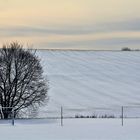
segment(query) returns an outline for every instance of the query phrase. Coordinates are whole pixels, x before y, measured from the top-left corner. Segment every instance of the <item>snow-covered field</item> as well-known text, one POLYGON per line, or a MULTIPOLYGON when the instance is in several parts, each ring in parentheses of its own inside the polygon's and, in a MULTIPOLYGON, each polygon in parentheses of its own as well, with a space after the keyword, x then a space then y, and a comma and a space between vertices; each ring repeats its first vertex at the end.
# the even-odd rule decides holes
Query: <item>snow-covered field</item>
MULTIPOLYGON (((44 77, 49 80, 49 85, 50 89, 48 93, 50 98, 48 104, 40 109, 39 113, 39 117, 60 117, 60 107, 63 106, 63 113, 64 117, 69 116, 81 114, 89 115, 98 114, 106 115, 104 114, 121 116, 121 106, 130 106, 124 108, 124 116, 131 117, 140 117, 140 52, 124 52, 91 51, 40 51, 38 53, 41 60, 44 70, 44 77)), ((63 128, 60 124, 60 120, 50 119, 24 119, 15 121, 15 126, 11 126, 10 122, 0 120, 0 140, 140 140, 140 119, 133 118, 129 119, 124 118, 124 127, 121 126, 121 118, 109 119, 89 119, 64 119, 64 124, 63 128)))
POLYGON ((38 120, 34 121, 30 120, 26 121, 24 120, 16 121, 16 122, 15 126, 10 126, 10 124, 0 124, 0 139, 3 140, 139 140, 140 138, 140 131, 139 133, 140 127, 140 120, 138 119, 127 119, 124 121, 124 125, 122 128, 121 124, 121 120, 119 119, 68 119, 64 120, 64 125, 62 128, 59 121, 55 121, 43 120, 38 120))
MULTIPOLYGON (((46 50, 38 52, 38 53, 42 63, 44 69, 44 73, 49 80, 49 88, 50 86, 49 95, 50 99, 48 105, 41 109, 44 111, 40 113, 41 115, 47 110, 50 114, 51 110, 52 112, 51 116, 54 112, 52 111, 60 113, 60 107, 63 106, 65 112, 74 112, 74 114, 78 114, 84 112, 91 112, 97 114, 101 112, 107 113, 111 111, 111 114, 113 114, 117 111, 120 116, 120 106, 135 106, 140 105, 140 52, 133 52, 111 51, 44 51, 46 50)), ((139 116, 140 118, 140 108, 135 112, 136 108, 127 108, 126 111, 129 115, 137 112, 137 115, 134 114, 134 117, 139 116)))

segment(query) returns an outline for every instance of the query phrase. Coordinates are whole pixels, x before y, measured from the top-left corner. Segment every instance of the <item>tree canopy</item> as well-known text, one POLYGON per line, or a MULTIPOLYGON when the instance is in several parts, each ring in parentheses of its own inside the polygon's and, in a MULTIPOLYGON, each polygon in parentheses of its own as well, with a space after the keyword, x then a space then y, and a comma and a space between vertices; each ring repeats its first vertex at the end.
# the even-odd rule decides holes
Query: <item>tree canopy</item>
POLYGON ((48 85, 46 80, 43 77, 43 71, 42 67, 40 63, 40 60, 36 54, 36 51, 28 49, 24 49, 22 45, 16 42, 7 45, 3 45, 3 46, 0 50, 0 106, 2 110, 1 114, 1 118, 9 118, 12 110, 12 108, 14 108, 15 116, 19 114, 20 111, 26 109, 24 108, 33 107, 37 107, 43 103, 47 98, 48 85), (8 108, 3 108, 3 107, 7 107, 8 108))

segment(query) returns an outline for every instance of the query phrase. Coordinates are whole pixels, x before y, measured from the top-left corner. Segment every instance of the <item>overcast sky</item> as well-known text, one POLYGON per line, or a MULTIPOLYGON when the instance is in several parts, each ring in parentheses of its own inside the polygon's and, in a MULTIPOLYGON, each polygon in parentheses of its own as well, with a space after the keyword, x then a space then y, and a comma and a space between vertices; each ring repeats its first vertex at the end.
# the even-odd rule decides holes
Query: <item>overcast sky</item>
POLYGON ((0 0, 0 45, 2 46, 3 43, 8 43, 12 41, 18 41, 26 45, 33 46, 34 48, 51 49, 87 49, 100 50, 105 49, 118 50, 124 47, 129 47, 135 49, 140 49, 140 0, 0 0))

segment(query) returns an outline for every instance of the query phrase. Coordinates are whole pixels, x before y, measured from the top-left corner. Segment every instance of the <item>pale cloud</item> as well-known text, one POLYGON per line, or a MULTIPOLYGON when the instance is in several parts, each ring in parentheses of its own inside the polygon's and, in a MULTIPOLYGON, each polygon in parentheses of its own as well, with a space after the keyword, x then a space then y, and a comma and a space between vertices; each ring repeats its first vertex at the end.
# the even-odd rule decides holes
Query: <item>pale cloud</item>
POLYGON ((6 23, 10 22, 22 24, 49 24, 47 25, 54 24, 78 24, 97 23, 107 21, 116 21, 124 19, 134 18, 138 18, 139 17, 140 9, 140 1, 138 0, 104 0, 106 1, 100 0, 23 0, 25 1, 19 0, 10 0, 6 2, 4 0, 0 2, 1 7, 0 5, 1 10, 0 15, 6 23))
POLYGON ((0 26, 0 36, 2 37, 13 36, 17 37, 16 36, 37 36, 60 35, 82 35, 87 34, 102 33, 106 34, 107 33, 116 32, 120 32, 125 33, 123 32, 128 32, 133 31, 131 32, 140 31, 140 19, 132 19, 130 20, 124 20, 120 22, 103 22, 99 24, 79 25, 80 26, 74 25, 68 25, 66 24, 62 26, 61 25, 53 26, 22 26, 24 25, 16 26, 0 26))
POLYGON ((112 48, 117 50, 122 48, 123 47, 128 47, 128 46, 132 48, 139 48, 140 40, 140 31, 129 31, 119 32, 113 31, 115 32, 99 32, 87 34, 54 34, 40 35, 38 33, 38 36, 33 34, 23 36, 18 35, 14 36, 7 36, 5 40, 5 38, 1 38, 0 40, 2 43, 6 43, 12 41, 19 41, 24 44, 25 44, 25 42, 29 44, 29 45, 33 45, 33 47, 37 48, 41 48, 45 49, 46 48, 69 49, 110 49, 112 48))
POLYGON ((120 49, 121 44, 127 46, 134 48, 140 48, 140 14, 140 0, 77 0, 17 0, 0 0, 0 44, 4 44, 3 43, 17 40, 23 43, 27 43, 32 44, 36 47, 45 48, 72 48, 80 49, 110 48, 112 44, 112 49, 120 49))

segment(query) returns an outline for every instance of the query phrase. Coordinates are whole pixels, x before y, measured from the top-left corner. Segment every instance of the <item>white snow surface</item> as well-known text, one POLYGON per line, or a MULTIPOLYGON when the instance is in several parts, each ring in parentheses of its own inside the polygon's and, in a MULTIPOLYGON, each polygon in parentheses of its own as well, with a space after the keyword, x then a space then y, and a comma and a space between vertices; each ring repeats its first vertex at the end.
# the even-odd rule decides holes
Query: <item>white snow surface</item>
MULTIPOLYGON (((140 138, 140 132, 139 134, 140 126, 140 120, 138 119, 128 119, 124 120, 124 125, 122 128, 121 124, 121 120, 119 119, 68 119, 64 120, 64 124, 62 128, 60 125, 60 122, 55 120, 53 123, 53 121, 45 120, 41 119, 40 121, 38 120, 19 120, 15 122, 15 126, 11 126, 10 124, 0 124, 0 139, 3 140, 139 140, 140 138)), ((2 119, 0 122, 1 123, 2 119)))
MULTIPOLYGON (((117 51, 119 52, 95 51, 39 51, 38 54, 42 64, 44 71, 44 78, 48 79, 50 88, 48 93, 50 98, 48 104, 43 107, 41 107, 39 115, 45 117, 49 115, 52 116, 57 117, 56 114, 60 117, 60 107, 63 106, 63 115, 72 115, 72 113, 77 114, 85 113, 86 116, 90 112, 97 114, 100 112, 104 115, 105 114, 109 114, 108 111, 113 114, 117 112, 120 116, 121 112, 120 106, 135 106, 140 104, 140 52, 125 52, 117 51)), ((0 120, 0 140, 140 140, 140 119, 133 118, 129 119, 124 119, 124 127, 121 126, 121 118, 109 119, 89 119, 64 119, 63 122, 64 124, 63 128, 60 124, 60 119, 25 119, 15 120, 15 126, 11 126, 11 119, 8 124, 6 120, 0 120)), ((127 108, 124 109, 124 118, 126 113, 130 114, 134 117, 140 117, 140 110, 138 106, 138 108, 132 107, 131 109, 127 108), (132 114, 132 110, 134 111, 132 114)))
POLYGON ((42 108, 43 111, 48 110, 46 111, 53 110, 60 110, 61 105, 65 108, 76 109, 85 109, 83 108, 89 109, 101 107, 105 108, 114 107, 140 105, 140 52, 134 52, 112 51, 49 51, 44 50, 37 52, 37 54, 41 60, 41 63, 43 67, 44 73, 44 77, 49 80, 49 101, 47 105, 42 108))

